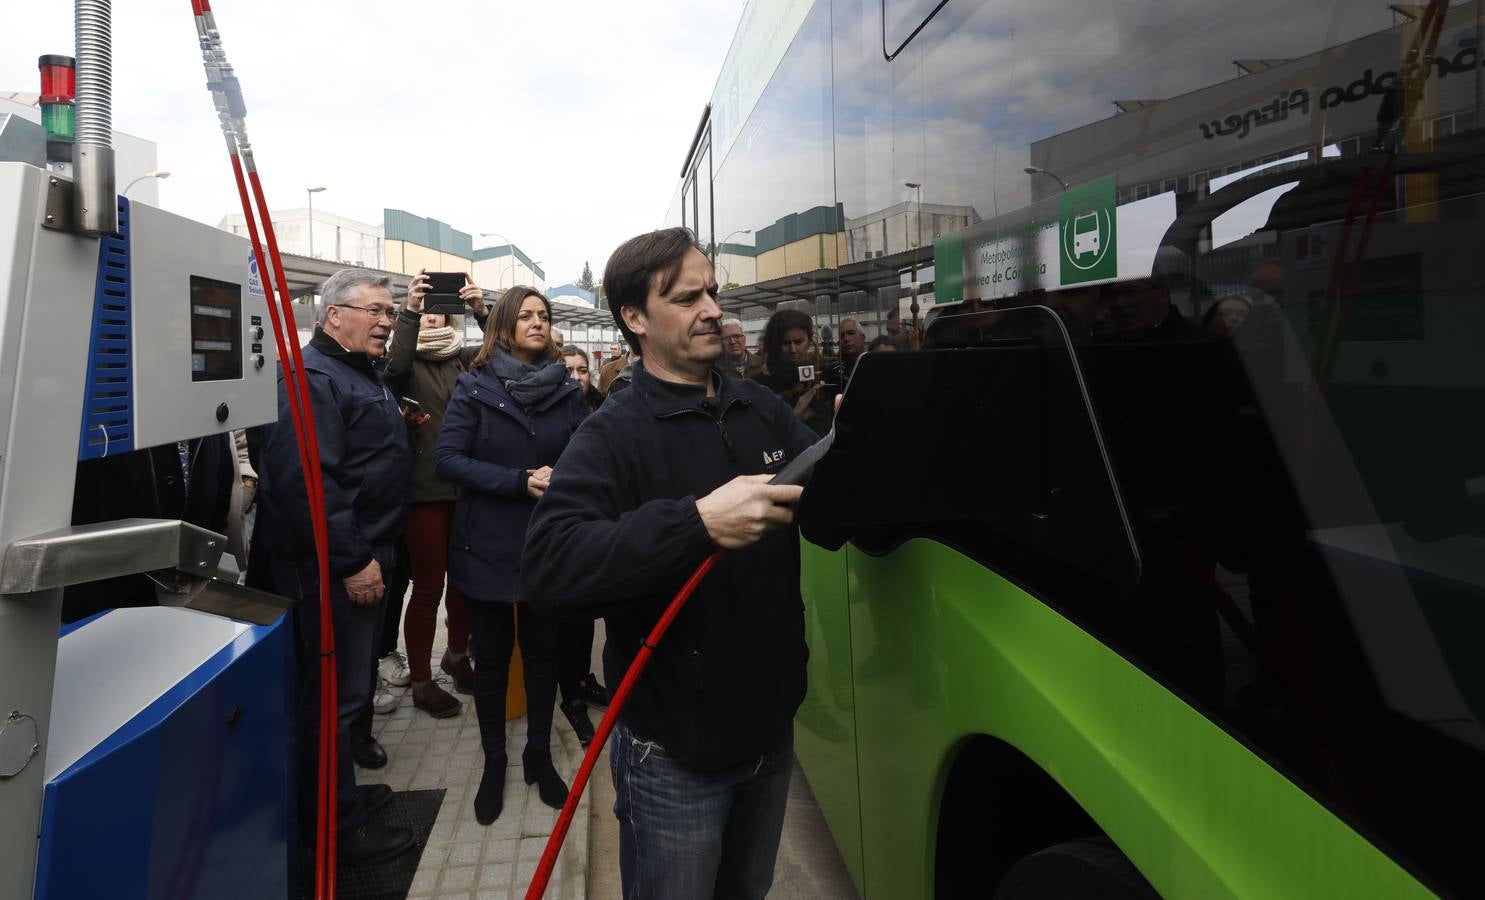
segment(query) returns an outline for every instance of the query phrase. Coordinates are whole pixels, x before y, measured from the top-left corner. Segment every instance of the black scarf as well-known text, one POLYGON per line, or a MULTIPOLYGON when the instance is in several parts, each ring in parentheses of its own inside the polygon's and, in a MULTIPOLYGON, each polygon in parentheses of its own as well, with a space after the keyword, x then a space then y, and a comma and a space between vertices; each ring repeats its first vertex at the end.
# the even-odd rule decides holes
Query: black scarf
POLYGON ((533 407, 546 400, 568 380, 568 371, 561 361, 551 361, 536 365, 529 365, 521 362, 502 350, 498 350, 489 362, 495 374, 515 401, 525 407, 533 407))

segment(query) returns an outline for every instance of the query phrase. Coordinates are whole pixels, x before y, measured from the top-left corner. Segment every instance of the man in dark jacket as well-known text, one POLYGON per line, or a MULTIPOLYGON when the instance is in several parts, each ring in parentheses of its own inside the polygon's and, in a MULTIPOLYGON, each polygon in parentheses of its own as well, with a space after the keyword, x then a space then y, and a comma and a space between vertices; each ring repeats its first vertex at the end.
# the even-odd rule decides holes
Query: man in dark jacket
MULTIPOLYGON (((383 615, 384 592, 383 569, 395 565, 394 546, 405 525, 410 466, 406 427, 395 399, 382 383, 372 362, 384 356, 395 313, 388 279, 363 270, 344 269, 328 278, 321 290, 324 305, 321 322, 302 354, 318 440, 317 454, 323 476, 338 684, 337 704, 339 852, 343 862, 368 863, 390 858, 412 847, 411 831, 368 822, 367 811, 391 798, 383 785, 357 791, 349 739, 349 724, 370 699, 375 640, 383 615)), ((302 822, 314 815, 319 697, 319 576, 312 525, 287 394, 280 375, 279 420, 266 439, 262 454, 259 533, 267 543, 278 591, 295 598, 300 667, 299 751, 302 822)))
POLYGON ((606 675, 620 678, 672 596, 697 566, 719 548, 729 550, 683 610, 628 701, 611 746, 620 826, 620 863, 625 897, 763 897, 771 884, 792 761, 792 717, 804 696, 806 658, 797 533, 791 524, 800 489, 766 482, 814 438, 773 393, 753 381, 728 379, 714 367, 722 352, 717 285, 711 264, 684 228, 634 237, 615 251, 606 268, 605 283, 617 324, 641 355, 630 389, 615 394, 584 423, 554 468, 551 484, 532 516, 524 552, 523 583, 531 605, 604 612, 607 624, 606 675))
POLYGON ((844 319, 839 324, 840 360, 833 368, 832 376, 830 380, 842 390, 847 387, 855 366, 860 357, 866 350, 866 337, 860 325, 855 319, 844 319))
POLYGON ((724 355, 718 367, 729 377, 752 379, 763 371, 764 363, 762 357, 747 350, 746 337, 741 320, 734 318, 725 318, 722 324, 724 355))

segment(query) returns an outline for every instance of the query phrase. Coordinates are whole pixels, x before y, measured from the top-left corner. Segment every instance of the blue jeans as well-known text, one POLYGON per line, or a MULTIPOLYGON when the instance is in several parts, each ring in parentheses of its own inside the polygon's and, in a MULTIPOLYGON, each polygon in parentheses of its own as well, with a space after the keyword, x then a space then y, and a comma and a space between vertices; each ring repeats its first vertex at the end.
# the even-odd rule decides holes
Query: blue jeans
POLYGON ((792 729, 771 752, 718 772, 698 772, 681 766, 657 743, 636 738, 621 722, 614 730, 610 751, 616 798, 614 810, 620 826, 620 860, 624 900, 697 900, 703 898, 762 900, 771 887, 793 763, 792 729))

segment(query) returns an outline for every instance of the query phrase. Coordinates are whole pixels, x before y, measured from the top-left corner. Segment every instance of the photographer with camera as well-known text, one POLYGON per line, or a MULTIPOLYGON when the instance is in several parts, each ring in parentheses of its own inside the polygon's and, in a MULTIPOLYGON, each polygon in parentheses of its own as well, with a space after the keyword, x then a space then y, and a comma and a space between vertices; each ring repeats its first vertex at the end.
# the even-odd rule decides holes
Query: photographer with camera
MULTIPOLYGON (((412 482, 406 539, 411 566, 412 592, 403 623, 408 656, 404 670, 399 659, 384 657, 380 665, 381 676, 393 685, 410 685, 414 706, 439 719, 458 715, 463 705, 432 679, 431 657, 440 599, 446 607, 447 648, 440 665, 459 693, 473 694, 473 669, 466 652, 470 626, 464 600, 455 585, 449 584, 445 595, 449 533, 458 487, 435 473, 434 453, 448 403, 459 375, 468 370, 478 346, 465 347, 463 327, 448 313, 424 309, 432 286, 426 268, 412 279, 405 303, 395 322, 384 379, 403 403, 412 453, 412 482)), ((486 315, 482 290, 466 276, 457 295, 483 329, 486 315)))

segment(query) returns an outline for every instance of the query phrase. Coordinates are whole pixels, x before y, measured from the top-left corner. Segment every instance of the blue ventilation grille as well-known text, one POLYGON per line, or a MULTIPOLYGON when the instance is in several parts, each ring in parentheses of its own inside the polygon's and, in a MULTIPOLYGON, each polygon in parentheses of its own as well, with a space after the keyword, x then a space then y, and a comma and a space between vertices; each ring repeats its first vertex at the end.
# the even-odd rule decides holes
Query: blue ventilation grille
POLYGON ((132 392, 132 319, 128 201, 121 195, 118 199, 118 233, 101 237, 85 390, 79 460, 93 459, 134 450, 132 392))

